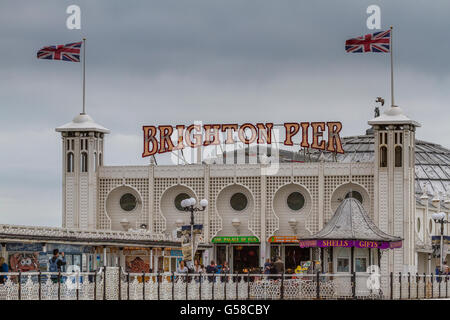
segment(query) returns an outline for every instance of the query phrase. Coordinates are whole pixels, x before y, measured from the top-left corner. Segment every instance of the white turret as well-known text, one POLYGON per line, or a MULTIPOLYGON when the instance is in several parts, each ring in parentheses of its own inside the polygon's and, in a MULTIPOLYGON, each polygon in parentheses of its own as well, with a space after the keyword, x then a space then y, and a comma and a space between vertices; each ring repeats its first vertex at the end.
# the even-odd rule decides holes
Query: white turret
POLYGON ((104 135, 111 131, 98 124, 88 115, 83 113, 76 116, 71 122, 56 128, 56 132, 61 132, 63 145, 62 151, 63 167, 63 185, 62 204, 63 210, 62 226, 67 228, 96 229, 96 201, 97 173, 98 167, 103 165, 104 157, 104 135))
POLYGON ((375 220, 382 231, 395 236, 403 238, 403 248, 390 251, 382 256, 382 269, 391 272, 416 272, 417 260, 415 249, 414 227, 415 223, 415 199, 414 195, 415 181, 415 128, 421 125, 404 115, 400 107, 392 106, 384 113, 368 122, 374 128, 375 147, 375 169, 374 204, 375 220))

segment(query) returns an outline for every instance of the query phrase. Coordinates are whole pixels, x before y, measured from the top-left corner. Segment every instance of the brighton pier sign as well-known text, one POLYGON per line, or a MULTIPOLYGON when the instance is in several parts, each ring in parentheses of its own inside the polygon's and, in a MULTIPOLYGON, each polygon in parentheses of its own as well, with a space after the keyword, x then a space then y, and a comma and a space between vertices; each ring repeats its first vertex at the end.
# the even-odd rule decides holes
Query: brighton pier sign
MULTIPOLYGON (((274 123, 258 123, 255 125, 250 123, 246 123, 241 125, 235 124, 193 124, 186 127, 185 125, 177 125, 143 126, 143 150, 142 157, 146 157, 159 154, 181 150, 185 148, 197 148, 203 146, 210 146, 224 144, 234 144, 238 141, 246 145, 255 144, 272 144, 272 133, 274 129, 274 123), (172 136, 177 137, 173 140, 172 136), (234 138, 237 134, 237 140, 234 138)), ((339 135, 343 125, 339 122, 303 122, 299 123, 291 122, 283 124, 284 130, 284 138, 283 145, 288 146, 299 145, 303 148, 311 148, 336 153, 344 153, 342 146, 340 135, 339 135)))

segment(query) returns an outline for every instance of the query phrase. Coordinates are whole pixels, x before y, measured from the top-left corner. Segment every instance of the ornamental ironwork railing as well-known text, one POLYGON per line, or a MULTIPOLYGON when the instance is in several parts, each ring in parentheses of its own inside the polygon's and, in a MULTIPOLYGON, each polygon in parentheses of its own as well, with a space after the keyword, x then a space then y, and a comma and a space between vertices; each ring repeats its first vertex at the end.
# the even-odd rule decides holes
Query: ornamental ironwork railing
POLYGON ((285 274, 274 275, 258 274, 203 274, 155 273, 127 273, 118 267, 108 267, 97 272, 20 272, 0 273, 0 300, 263 300, 342 299, 437 299, 450 297, 450 275, 401 274, 377 275, 364 273, 320 274, 303 274, 299 275, 285 274))

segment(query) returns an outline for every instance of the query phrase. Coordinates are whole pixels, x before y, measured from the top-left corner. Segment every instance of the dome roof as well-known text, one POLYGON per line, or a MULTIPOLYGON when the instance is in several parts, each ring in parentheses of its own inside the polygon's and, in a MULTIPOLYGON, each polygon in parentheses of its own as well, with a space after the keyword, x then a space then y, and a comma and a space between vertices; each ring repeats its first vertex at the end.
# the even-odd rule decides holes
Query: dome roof
POLYGON ((393 241, 399 241, 403 239, 390 235, 380 230, 372 221, 367 214, 359 201, 353 198, 347 198, 342 201, 331 219, 322 230, 307 239, 313 239, 322 240, 326 239, 333 240, 355 240, 378 241, 384 241, 388 242, 393 241))
MULTIPOLYGON (((416 139, 415 158, 416 193, 422 193, 425 191, 430 194, 438 192, 446 193, 450 192, 450 150, 445 148, 440 145, 416 139)), ((331 153, 322 153, 327 161, 334 161, 333 157, 336 157, 337 162, 374 162, 374 136, 370 134, 367 135, 345 137, 341 138, 343 148, 345 153, 335 155, 331 153)), ((317 161, 320 155, 319 151, 313 150, 311 155, 312 161, 317 161)))
POLYGON ((418 127, 421 125, 417 122, 408 118, 407 116, 403 114, 403 110, 400 107, 396 106, 392 106, 386 110, 379 116, 367 122, 371 125, 385 125, 396 124, 394 125, 403 124, 407 124, 412 125, 418 127))
POLYGON ((59 127, 55 129, 57 132, 78 131, 92 131, 97 132, 108 133, 111 131, 110 130, 94 122, 94 121, 88 114, 84 114, 82 113, 78 115, 72 120, 73 121, 59 127))
MULTIPOLYGON (((445 194, 450 193, 450 150, 445 148, 440 145, 416 139, 415 158, 415 191, 418 197, 425 192, 430 195, 441 192, 445 194)), ((344 153, 338 154, 312 149, 307 150, 303 149, 298 152, 293 152, 289 150, 279 149, 279 157, 278 161, 282 163, 297 162, 316 162, 321 160, 329 162, 333 161, 346 163, 353 162, 374 162, 374 141, 373 130, 368 130, 368 134, 364 135, 345 137, 341 137, 344 153)), ((256 154, 260 154, 259 150, 255 147, 245 148, 245 155, 256 154)), ((233 156, 232 152, 224 153, 225 157, 233 156)), ((258 158, 257 162, 261 162, 258 158)))

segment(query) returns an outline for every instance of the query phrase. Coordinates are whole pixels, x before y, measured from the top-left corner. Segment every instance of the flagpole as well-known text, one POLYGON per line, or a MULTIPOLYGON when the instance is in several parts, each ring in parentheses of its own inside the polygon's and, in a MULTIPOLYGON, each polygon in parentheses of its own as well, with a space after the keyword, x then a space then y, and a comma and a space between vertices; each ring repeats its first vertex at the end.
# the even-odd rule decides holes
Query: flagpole
POLYGON ((83 95, 83 109, 82 114, 84 114, 86 113, 85 102, 85 62, 86 44, 86 38, 83 38, 83 62, 82 73, 83 81, 82 79, 83 95))
POLYGON ((390 51, 390 55, 391 73, 391 105, 392 107, 395 106, 394 103, 394 83, 393 64, 393 27, 391 26, 390 28, 391 32, 390 51))

